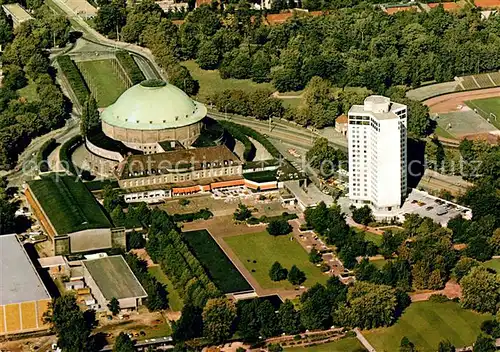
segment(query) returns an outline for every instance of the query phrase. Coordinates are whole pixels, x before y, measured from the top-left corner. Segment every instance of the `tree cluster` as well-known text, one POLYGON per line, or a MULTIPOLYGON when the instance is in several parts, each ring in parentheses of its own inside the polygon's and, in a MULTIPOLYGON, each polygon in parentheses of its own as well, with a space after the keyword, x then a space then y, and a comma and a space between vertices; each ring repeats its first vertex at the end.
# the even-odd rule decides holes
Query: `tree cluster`
POLYGON ((377 250, 376 246, 372 243, 364 240, 364 235, 349 228, 345 220, 345 216, 337 206, 333 206, 329 208, 322 202, 315 208, 310 208, 305 211, 305 218, 307 225, 314 229, 317 233, 325 238, 327 243, 336 246, 339 257, 347 268, 353 268, 357 263, 356 257, 376 254, 377 250))
POLYGON ((172 281, 174 286, 186 301, 197 307, 203 307, 208 299, 219 297, 220 293, 215 285, 208 276, 205 270, 197 259, 190 250, 182 237, 179 233, 171 217, 165 212, 154 209, 151 214, 151 224, 148 235, 149 239, 147 243, 146 248, 151 257, 155 262, 159 263, 162 269, 172 281))
POLYGON ((310 166, 320 171, 321 176, 326 178, 332 175, 333 172, 341 168, 344 170, 348 170, 347 159, 347 155, 342 151, 329 145, 327 138, 320 137, 315 140, 312 148, 307 151, 306 155, 306 159, 310 166))
POLYGON ((168 308, 168 292, 166 286, 158 281, 155 277, 150 274, 147 269, 147 263, 133 254, 127 254, 125 258, 128 264, 144 288, 148 295, 145 304, 150 311, 154 311, 163 310, 168 308))
POLYGON ((272 117, 278 118, 283 117, 285 110, 280 99, 275 98, 271 96, 271 92, 265 89, 257 89, 250 92, 246 92, 242 90, 234 89, 227 89, 220 92, 216 92, 209 97, 210 102, 214 104, 218 111, 237 114, 245 116, 253 116, 260 120, 272 117))
POLYGON ((274 219, 269 222, 267 227, 266 229, 269 234, 273 236, 278 236, 285 235, 289 234, 292 230, 292 226, 290 225, 286 219, 274 219))
POLYGON ((65 120, 69 115, 69 107, 60 89, 55 82, 54 73, 50 66, 47 50, 54 45, 59 46, 65 45, 69 38, 69 21, 62 16, 56 15, 45 5, 38 8, 34 14, 36 19, 20 24, 13 35, 11 22, 2 11, 0 15, 0 43, 4 49, 2 56, 4 78, 0 90, 0 169, 10 169, 16 161, 18 156, 34 138, 62 126, 65 120), (19 96, 18 90, 29 83, 36 85, 36 92, 40 99, 33 101, 29 101, 19 96))

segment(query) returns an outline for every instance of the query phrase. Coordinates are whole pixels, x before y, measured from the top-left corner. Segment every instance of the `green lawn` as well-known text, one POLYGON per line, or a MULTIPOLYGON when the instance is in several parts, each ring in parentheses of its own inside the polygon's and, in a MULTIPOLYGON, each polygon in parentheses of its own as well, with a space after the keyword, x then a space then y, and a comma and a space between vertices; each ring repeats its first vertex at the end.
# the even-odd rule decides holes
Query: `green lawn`
POLYGON ((491 318, 491 315, 483 314, 479 314, 472 311, 460 308, 459 304, 454 302, 439 303, 425 302, 418 302, 410 305, 406 310, 401 318, 392 326, 388 328, 377 329, 363 332, 364 335, 378 352, 390 352, 398 350, 401 339, 406 335, 412 343, 413 342, 419 351, 426 352, 436 351, 438 345, 441 340, 447 339, 458 348, 472 345, 480 332, 480 324, 485 320, 491 318))
POLYGON ((183 235, 193 253, 205 269, 217 287, 224 293, 229 293, 253 290, 250 285, 222 250, 207 230, 183 232, 183 235))
POLYGON ((108 59, 106 60, 100 60, 80 62, 77 63, 78 67, 82 73, 91 92, 97 97, 98 107, 106 107, 114 103, 117 99, 127 88, 125 80, 121 78, 122 71, 115 65, 117 61, 108 59))
POLYGON ((196 98, 201 101, 206 101, 207 97, 215 92, 222 91, 226 89, 240 89, 249 92, 259 88, 265 88, 273 91, 275 90, 271 83, 256 83, 249 79, 222 79, 217 70, 202 70, 195 62, 191 60, 182 62, 182 65, 186 67, 190 72, 193 78, 199 81, 200 89, 196 98))
POLYGON ((479 99, 476 100, 468 101, 466 103, 469 107, 477 109, 479 114, 484 118, 490 118, 490 123, 496 126, 494 127, 500 128, 500 98, 496 97, 491 98, 479 99), (493 117, 496 116, 496 119, 493 117))
POLYGON ((440 126, 438 125, 437 125, 434 132, 437 135, 444 138, 455 139, 456 139, 455 137, 446 130, 440 126))
POLYGON ((160 282, 167 286, 168 296, 169 307, 174 311, 181 311, 183 306, 183 301, 178 292, 174 287, 172 282, 170 280, 164 273, 159 266, 148 267, 148 272, 153 276, 160 282))
POLYGON ((285 348, 284 352, 359 352, 366 351, 361 344, 354 336, 350 338, 346 338, 333 342, 314 346, 308 347, 289 347, 285 348))
POLYGON ((27 86, 24 87, 18 90, 17 91, 18 95, 25 98, 30 102, 39 101, 39 97, 36 90, 37 90, 37 84, 30 80, 27 86))
POLYGON ((278 282, 273 282, 269 277, 269 270, 275 261, 279 261, 285 268, 290 269, 293 264, 297 265, 299 269, 305 272, 307 279, 303 285, 310 287, 318 282, 324 283, 329 279, 327 275, 322 273, 319 268, 310 263, 306 252, 299 243, 292 239, 292 235, 274 237, 265 232, 229 237, 224 239, 263 288, 285 288, 290 289, 294 287, 286 280, 278 282))
POLYGON ((490 268, 500 273, 500 259, 492 259, 483 263, 483 266, 487 267, 485 268, 490 268))
POLYGON ((378 259, 380 260, 376 260, 370 261, 370 263, 375 265, 378 269, 382 269, 384 266, 388 261, 389 260, 383 259, 378 259))
POLYGON ((382 235, 379 235, 369 232, 363 230, 355 227, 351 227, 351 229, 358 233, 362 233, 364 234, 364 238, 365 240, 373 243, 378 246, 380 246, 382 242, 382 235))

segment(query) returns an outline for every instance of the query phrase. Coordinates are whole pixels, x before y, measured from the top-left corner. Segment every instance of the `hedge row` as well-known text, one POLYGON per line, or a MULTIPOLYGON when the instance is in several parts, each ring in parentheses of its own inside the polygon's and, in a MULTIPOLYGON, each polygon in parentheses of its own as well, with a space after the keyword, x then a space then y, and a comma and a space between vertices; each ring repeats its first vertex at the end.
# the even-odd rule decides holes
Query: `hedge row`
POLYGON ((40 172, 45 172, 49 171, 49 167, 47 161, 48 155, 56 148, 58 144, 54 138, 51 138, 45 142, 41 147, 38 152, 36 158, 36 163, 38 167, 40 172))
POLYGON ((247 223, 251 225, 255 225, 261 223, 268 223, 272 221, 283 220, 287 221, 290 220, 296 219, 299 217, 294 213, 290 214, 284 211, 281 215, 268 217, 269 216, 264 215, 258 218, 254 217, 253 216, 247 219, 247 223))
POLYGON ((244 132, 240 129, 241 125, 239 125, 226 121, 218 121, 228 133, 234 138, 240 141, 244 146, 244 150, 243 157, 245 161, 252 161, 255 157, 256 151, 255 147, 244 132))
POLYGON ((73 163, 71 157, 74 150, 83 143, 83 138, 79 135, 73 137, 64 143, 61 147, 59 153, 59 158, 62 165, 71 173, 75 175, 79 175, 79 171, 73 163))
POLYGON ((135 61, 129 53, 125 51, 120 51, 116 53, 116 57, 118 61, 123 68, 133 84, 137 84, 145 80, 145 77, 135 61))
MULTIPOLYGON (((229 133, 233 134, 233 131, 237 131, 238 134, 242 134, 247 137, 251 137, 262 145, 274 158, 279 159, 281 156, 281 154, 276 148, 265 136, 251 128, 246 126, 227 121, 219 121, 223 126, 229 133)), ((237 139, 240 140, 236 135, 232 135, 237 139)), ((246 144, 245 146, 245 152, 246 150, 246 144)))
POLYGON ((58 56, 56 60, 60 67, 61 71, 68 81, 77 99, 79 104, 83 106, 85 102, 90 94, 90 91, 80 71, 74 62, 67 54, 62 56, 58 56))
POLYGON ((93 181, 85 182, 84 184, 90 192, 91 191, 98 191, 104 189, 104 187, 109 186, 113 188, 119 188, 118 182, 113 180, 95 180, 93 181))
POLYGON ((194 213, 180 214, 173 214, 172 217, 174 222, 191 222, 198 219, 202 219, 206 220, 212 217, 213 217, 213 213, 209 210, 206 207, 205 209, 201 209, 200 211, 194 213))

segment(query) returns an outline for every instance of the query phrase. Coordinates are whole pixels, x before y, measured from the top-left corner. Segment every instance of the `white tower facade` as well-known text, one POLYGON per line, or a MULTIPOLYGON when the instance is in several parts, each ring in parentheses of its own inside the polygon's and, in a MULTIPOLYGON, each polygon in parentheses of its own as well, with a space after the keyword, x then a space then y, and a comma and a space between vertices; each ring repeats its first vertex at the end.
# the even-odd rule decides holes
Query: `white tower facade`
POLYGON ((383 213, 390 212, 400 208, 407 191, 407 106, 393 102, 387 97, 373 95, 366 98, 363 105, 353 105, 348 114, 348 140, 349 162, 349 197, 352 204, 356 206, 368 205, 372 207, 376 217, 378 212, 383 213))

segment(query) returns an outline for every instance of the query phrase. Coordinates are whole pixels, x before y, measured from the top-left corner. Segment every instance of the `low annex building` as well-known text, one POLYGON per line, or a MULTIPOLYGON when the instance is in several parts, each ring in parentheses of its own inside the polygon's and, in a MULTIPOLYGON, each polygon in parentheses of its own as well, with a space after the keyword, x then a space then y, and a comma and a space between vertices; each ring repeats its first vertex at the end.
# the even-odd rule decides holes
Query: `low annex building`
POLYGON ((116 247, 125 248, 125 229, 121 227, 114 227, 107 215, 92 194, 80 180, 62 173, 50 173, 44 175, 39 179, 28 182, 25 191, 26 198, 34 214, 53 243, 55 255, 59 255, 105 249, 116 247))
POLYGON ((22 333, 42 330, 46 330, 50 327, 43 322, 43 314, 48 311, 51 297, 46 288, 22 244, 15 234, 0 236, 0 335, 22 333))
MULTIPOLYGON (((209 191, 218 188, 246 185, 243 176, 243 166, 239 158, 224 145, 218 146, 179 150, 161 153, 144 155, 131 155, 121 163, 117 171, 118 182, 121 188, 134 192, 163 190, 162 197, 168 196, 197 193, 203 191, 209 191)), ((129 198, 140 195, 132 193, 125 196, 129 198)))
POLYGON ((107 310, 107 304, 115 297, 119 302, 121 309, 135 309, 142 304, 142 300, 147 297, 147 294, 142 286, 124 259, 120 254, 115 256, 103 257, 96 259, 82 261, 84 281, 91 291, 91 293, 96 300, 100 311, 107 310))

